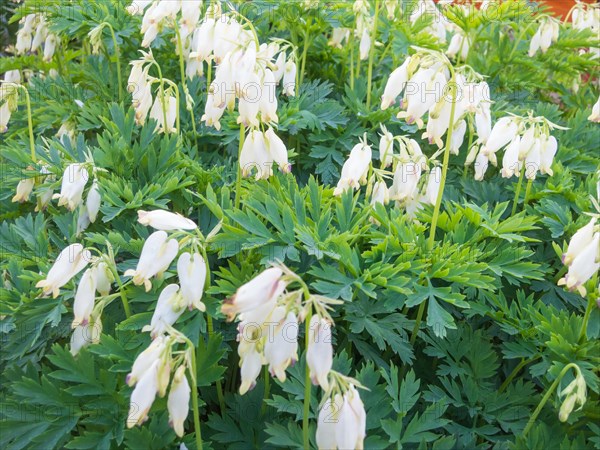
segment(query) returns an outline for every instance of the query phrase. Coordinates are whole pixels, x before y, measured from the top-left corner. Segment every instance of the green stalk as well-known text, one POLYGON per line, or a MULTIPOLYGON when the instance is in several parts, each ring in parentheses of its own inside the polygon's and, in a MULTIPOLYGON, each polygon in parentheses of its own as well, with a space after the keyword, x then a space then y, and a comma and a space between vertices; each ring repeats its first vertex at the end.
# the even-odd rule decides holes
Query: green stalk
POLYGON ((239 144, 238 155, 237 168, 237 172, 235 188, 235 203, 234 201, 235 208, 239 208, 240 201, 241 179, 242 174, 241 173, 240 159, 242 148, 244 144, 245 134, 245 128, 244 123, 240 124, 239 144))
MULTIPOLYGON (((594 295, 588 293, 588 301, 585 313, 584 318, 580 332, 578 341, 580 341, 586 337, 587 329, 591 313, 596 303, 596 299, 594 295)), ((597 281, 597 273, 593 278, 591 284, 596 287, 597 281)))
POLYGON ((529 197, 531 189, 533 183, 533 179, 529 179, 527 184, 525 193, 524 200, 523 209, 524 209, 528 202, 529 197))
POLYGON ((307 315, 305 319, 305 389, 304 394, 303 417, 303 445, 305 450, 310 450, 309 423, 310 402, 311 392, 311 383, 309 369, 306 357, 306 353, 308 349, 310 337, 309 326, 312 316, 312 305, 308 309, 307 315))
MULTIPOLYGON (((157 69, 159 76, 160 85, 159 83, 160 89, 161 103, 163 111, 163 118, 164 122, 165 132, 166 133, 167 120, 166 103, 164 87, 164 80, 160 66, 156 61, 153 61, 153 62, 157 69)), ((179 128, 177 132, 180 132, 179 128)))
POLYGON ((310 44, 310 27, 311 23, 310 18, 307 21, 306 27, 304 35, 304 44, 303 51, 301 59, 301 64, 299 77, 298 82, 298 92, 299 90, 304 78, 306 61, 307 57, 308 48, 310 44))
POLYGON ((570 368, 575 368, 578 373, 579 369, 577 365, 573 363, 568 363, 562 370, 558 376, 548 390, 538 405, 538 406, 531 416, 523 432, 522 437, 525 438, 534 424, 537 418, 543 407, 546 403, 558 385, 561 380, 570 368))
POLYGON ((350 88, 354 90, 354 43, 355 37, 354 35, 356 27, 356 20, 348 38, 350 42, 349 41, 350 61, 350 88))
POLYGON ((28 127, 30 148, 31 158, 33 163, 36 164, 36 156, 34 138, 32 120, 31 104, 30 97, 28 91, 26 87, 22 85, 17 85, 17 87, 22 89, 25 94, 27 110, 28 122, 28 127))
POLYGON ((202 450, 203 444, 201 434, 201 430, 199 413, 198 390, 196 378, 197 374, 196 358, 195 353, 192 348, 192 351, 190 351, 192 363, 194 393, 192 396, 192 402, 194 423, 196 443, 197 450, 202 450))
MULTIPOLYGON (((193 110, 193 105, 188 105, 189 90, 188 90, 185 71, 184 65, 183 52, 183 48, 182 44, 181 37, 178 26, 176 24, 175 29, 177 40, 177 44, 179 56, 180 76, 181 76, 183 89, 184 94, 186 103, 186 108, 190 113, 192 123, 192 127, 194 135, 195 141, 197 137, 195 118, 193 110)), ((182 131, 178 129, 178 131, 182 131)))
MULTIPOLYGON (((456 109, 457 87, 455 81, 455 75, 453 67, 449 66, 451 70, 452 76, 448 85, 449 85, 452 91, 451 98, 451 108, 449 121, 449 125, 446 138, 446 143, 444 151, 442 170, 441 178, 436 201, 434 209, 428 242, 428 248, 430 251, 433 249, 435 241, 435 233, 439 217, 442 199, 447 175, 452 137, 454 126, 454 121, 456 109)), ((426 299, 419 306, 415 323, 410 339, 411 346, 415 342, 426 305, 426 299)))
POLYGON ((264 416, 267 406, 266 400, 269 398, 270 388, 270 376, 268 368, 268 366, 264 366, 264 387, 263 402, 261 408, 261 416, 264 416))
POLYGON ((108 27, 110 31, 115 51, 116 64, 117 68, 117 76, 118 88, 119 102, 123 101, 122 78, 121 66, 120 57, 120 48, 118 44, 116 39, 116 35, 114 29, 110 23, 105 22, 101 25, 108 27))
POLYGON ((515 196, 513 201, 513 205, 511 213, 512 217, 516 212, 519 198, 523 180, 525 169, 526 168, 522 168, 519 177, 517 187, 515 192, 515 196))
POLYGON ((502 384, 499 389, 498 393, 502 393, 514 378, 520 371, 523 367, 532 362, 540 358, 542 355, 538 355, 528 359, 524 359, 518 364, 507 378, 502 384))
MULTIPOLYGON (((222 388, 221 379, 219 379, 216 383, 217 396, 218 398, 220 409, 222 416, 225 412, 225 405, 223 392, 222 388)), ((208 333, 209 339, 214 334, 213 321, 211 316, 207 314, 207 323, 208 333)))
POLYGON ((128 320, 131 316, 131 312, 127 297, 124 288, 123 284, 115 267, 111 267, 111 271, 119 287, 119 290, 122 302, 126 317, 128 320))
POLYGON ((372 75, 374 58, 375 48, 375 42, 378 24, 378 20, 380 5, 380 0, 375 0, 375 13, 373 25, 371 32, 371 45, 369 53, 368 69, 368 73, 367 98, 366 103, 367 109, 370 109, 371 101, 372 75))

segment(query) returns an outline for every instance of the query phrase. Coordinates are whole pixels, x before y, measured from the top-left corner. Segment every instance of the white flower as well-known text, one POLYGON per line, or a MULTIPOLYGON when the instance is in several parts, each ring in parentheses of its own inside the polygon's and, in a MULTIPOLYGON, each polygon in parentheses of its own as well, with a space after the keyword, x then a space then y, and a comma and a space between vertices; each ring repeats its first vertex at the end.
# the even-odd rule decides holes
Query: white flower
POLYGON ((132 366, 131 372, 127 376, 125 381, 128 386, 134 386, 137 382, 152 366, 159 359, 166 348, 166 338, 163 336, 159 336, 153 340, 148 347, 137 356, 132 366))
POLYGON ((166 128, 165 125, 165 116, 162 101, 158 95, 155 99, 150 112, 150 118, 157 120, 157 129, 160 134, 165 132, 170 133, 176 131, 175 124, 177 112, 177 102, 175 96, 168 96, 164 99, 166 111, 166 128))
POLYGON ((188 35, 193 32, 199 20, 202 10, 202 0, 186 0, 181 2, 181 18, 180 22, 181 26, 185 29, 188 35))
POLYGON ((62 180, 60 194, 54 194, 53 198, 59 198, 58 206, 66 205, 69 210, 72 211, 81 203, 83 191, 84 191, 89 175, 87 170, 83 164, 75 163, 76 164, 71 164, 65 169, 62 180))
POLYGON ((374 184, 373 190, 371 196, 371 205, 375 205, 376 203, 387 204, 389 201, 389 189, 384 181, 379 181, 374 184))
POLYGON ((382 125, 381 127, 382 131, 379 146, 379 158, 383 168, 387 167, 391 165, 393 161, 394 151, 393 149, 394 139, 393 135, 382 125))
POLYGON ((505 151, 502 162, 502 168, 501 173, 503 178, 509 178, 515 175, 519 175, 521 168, 522 163, 519 158, 519 152, 521 145, 521 138, 517 135, 512 142, 508 146, 505 151))
POLYGON ((33 189, 35 182, 35 178, 29 178, 27 179, 20 180, 17 186, 15 195, 11 201, 14 202, 20 202, 22 203, 28 201, 31 193, 33 189))
POLYGON ((553 161, 558 149, 558 142, 554 136, 543 136, 541 145, 540 168, 540 172, 543 174, 553 175, 553 171, 551 168, 553 161))
POLYGON ((5 73, 4 75, 4 79, 7 83, 11 83, 20 84, 21 82, 21 75, 19 70, 17 69, 13 69, 15 70, 10 70, 5 73))
POLYGON ((318 448, 321 450, 340 449, 338 450, 363 449, 363 443, 366 436, 366 415, 363 404, 357 391, 352 384, 342 398, 338 393, 334 398, 332 402, 329 398, 323 406, 319 414, 316 438, 318 448))
MULTIPOLYGON (((279 83, 282 79, 284 75, 286 68, 286 53, 284 52, 280 52, 275 62, 276 67, 273 73, 275 80, 276 83, 279 83)), ((295 84, 295 79, 294 82, 295 84)))
POLYGON ((570 241, 566 252, 562 255, 562 263, 568 266, 572 263, 576 256, 580 254, 586 246, 587 246, 592 242, 594 235, 594 228, 597 220, 593 218, 586 225, 578 230, 573 236, 570 241))
POLYGON ((0 133, 4 133, 6 132, 8 128, 7 126, 11 116, 11 111, 8 100, 7 102, 6 100, 1 106, 0 104, 0 133))
POLYGON ((371 46, 371 38, 369 32, 368 27, 365 27, 362 32, 361 38, 359 46, 359 56, 361 60, 367 60, 371 46))
POLYGON ((577 289, 582 296, 586 296, 586 290, 583 286, 596 272, 600 267, 600 261, 597 259, 600 251, 600 233, 596 232, 591 242, 586 245, 574 258, 565 277, 559 280, 558 285, 566 285, 567 289, 572 290, 577 289))
POLYGON ((265 133, 265 143, 269 154, 273 161, 279 166, 282 171, 287 172, 291 171, 291 168, 289 164, 288 159, 287 149, 283 141, 277 135, 274 131, 270 126, 265 133))
POLYGON ((276 376, 283 383, 286 379, 286 375, 285 371, 289 365, 294 363, 298 360, 297 351, 298 320, 296 316, 292 311, 286 312, 285 308, 281 307, 277 307, 273 312, 270 319, 276 325, 270 329, 265 345, 264 350, 265 359, 269 365, 269 371, 272 376, 276 376))
POLYGON ((385 110, 394 103, 396 99, 404 89, 408 80, 408 68, 411 61, 411 57, 407 57, 402 65, 395 69, 390 75, 386 84, 381 100, 381 109, 385 110))
POLYGON ((329 388, 328 375, 332 367, 333 359, 332 334, 332 324, 325 319, 314 315, 311 319, 308 331, 310 333, 308 349, 307 348, 306 358, 313 384, 319 384, 323 390, 327 391, 329 388))
POLYGON ((245 313, 257 308, 261 307, 280 295, 285 284, 281 279, 284 272, 279 268, 273 267, 265 270, 248 282, 238 288, 235 295, 225 301, 221 308, 222 313, 226 315, 230 322, 236 315, 245 313))
POLYGON ((152 227, 157 230, 169 231, 178 230, 192 230, 197 228, 197 225, 191 220, 179 214, 163 210, 158 210, 148 211, 138 210, 138 222, 143 225, 152 227))
POLYGON ((206 17, 198 28, 194 32, 192 39, 191 50, 190 57, 197 58, 202 61, 206 61, 208 59, 214 48, 215 19, 211 17, 206 17))
POLYGON ((333 28, 332 32, 332 36, 327 45, 342 49, 343 41, 348 39, 351 31, 347 28, 333 28))
POLYGON ((297 70, 296 65, 292 60, 286 62, 285 69, 283 76, 283 94, 287 96, 295 96, 296 78, 296 74, 297 70))
POLYGON ((241 341, 238 347, 238 353, 240 357, 240 368, 241 382, 239 390, 240 395, 244 395, 246 392, 254 387, 256 383, 256 379, 260 373, 262 365, 262 357, 256 348, 256 344, 245 341, 241 341))
POLYGON ((489 136, 482 149, 482 152, 486 154, 488 157, 499 150, 515 138, 518 130, 518 126, 512 117, 503 117, 495 124, 489 136))
POLYGON ((44 50, 43 59, 46 63, 51 61, 55 51, 56 45, 58 40, 56 36, 53 34, 49 34, 46 39, 44 45, 44 50))
POLYGON ((191 254, 187 252, 180 255, 177 264, 177 271, 181 287, 181 294, 186 304, 190 310, 194 307, 201 311, 205 311, 205 305, 201 302, 207 274, 206 263, 202 256, 198 253, 191 254))
POLYGON ((417 191, 417 187, 421 174, 421 166, 419 163, 411 162, 403 162, 397 166, 394 175, 393 184, 390 190, 390 198, 394 200, 405 201, 415 197, 417 191))
POLYGON ((77 355, 81 348, 91 344, 95 344, 99 342, 102 331, 102 324, 100 318, 96 317, 92 314, 88 323, 84 324, 78 324, 72 331, 70 342, 70 351, 73 356, 77 355))
POLYGON ((74 319, 71 326, 74 328, 79 325, 86 325, 89 321, 94 305, 96 289, 96 284, 95 271, 92 269, 87 269, 84 273, 81 279, 76 292, 73 307, 74 319))
POLYGON ((476 158, 474 166, 475 172, 475 180, 479 181, 483 180, 485 174, 489 165, 489 160, 486 154, 482 151, 480 151, 476 158))
POLYGON ((476 111, 475 116, 475 125, 478 137, 478 141, 485 144, 490 136, 492 128, 492 124, 491 113, 489 103, 482 103, 476 111))
POLYGON ((101 196, 98 187, 97 181, 95 179, 88 193, 86 203, 86 207, 88 215, 90 222, 95 222, 98 213, 100 208, 101 200, 101 196))
POLYGON ((47 296, 52 293, 54 299, 58 296, 60 288, 73 278, 78 273, 85 268, 91 259, 91 252, 85 249, 81 244, 76 243, 70 245, 61 251, 54 264, 48 272, 46 279, 40 281, 35 285, 39 288, 43 288, 43 296, 47 296))
POLYGON ((460 52, 460 59, 464 62, 467 58, 469 53, 470 45, 470 41, 461 31, 457 31, 450 40, 450 44, 445 54, 451 58, 455 58, 460 52))
POLYGON ((443 72, 432 68, 418 70, 407 83, 412 88, 407 90, 405 94, 406 112, 402 112, 398 114, 398 118, 406 117, 406 121, 410 124, 414 122, 421 128, 423 124, 421 118, 432 106, 442 98, 446 83, 446 79, 443 72))
POLYGON ((272 159, 266 145, 265 137, 260 130, 252 130, 247 137, 242 148, 239 159, 240 168, 244 177, 249 176, 254 169, 256 170, 255 180, 268 179, 272 174, 272 159))
POLYGON ((355 189, 360 187, 360 183, 366 182, 366 178, 371 162, 372 154, 371 147, 365 143, 361 142, 353 147, 348 158, 342 168, 340 179, 333 193, 335 196, 340 195, 350 188, 355 189))
POLYGON ((275 89, 276 85, 275 77, 273 73, 270 69, 265 69, 265 71, 261 86, 259 109, 262 122, 278 122, 277 109, 278 102, 275 89))
POLYGON ((461 120, 455 124, 452 135, 450 151, 452 154, 459 155, 459 150, 463 143, 466 132, 467 125, 465 120, 461 120))
POLYGON ((159 296, 150 324, 143 327, 141 331, 150 331, 153 338, 157 336, 161 335, 167 331, 168 327, 172 326, 184 311, 185 306, 181 300, 181 296, 179 293, 179 286, 176 284, 170 284, 164 288, 159 296))
POLYGON ((427 184, 425 196, 425 200, 431 205, 435 205, 438 197, 440 182, 441 184, 442 171, 440 167, 436 166, 430 171, 427 184))
POLYGON ((186 376, 185 375, 185 366, 181 365, 177 370, 174 376, 168 398, 167 402, 167 406, 169 413, 169 423, 173 428, 177 436, 182 437, 184 433, 184 429, 183 424, 188 415, 191 390, 186 376))
POLYGON ((109 294, 111 289, 111 285, 114 280, 113 275, 105 262, 101 261, 94 267, 96 284, 96 290, 101 296, 105 296, 109 294))
POLYGON ((147 419, 147 415, 156 397, 158 389, 158 372, 160 361, 156 360, 144 373, 135 387, 131 395, 129 413, 127 419, 127 427, 131 428, 136 425, 142 424, 147 419))
POLYGON ((124 276, 132 276, 135 285, 139 285, 144 284, 146 292, 150 290, 151 286, 150 278, 166 270, 169 266, 177 254, 179 248, 178 243, 174 238, 169 240, 166 231, 156 231, 150 235, 144 244, 136 270, 129 269, 125 272, 124 276))
POLYGON ((225 104, 219 106, 215 106, 215 98, 213 93, 208 93, 205 109, 205 112, 200 120, 205 122, 207 126, 212 126, 219 131, 221 129, 220 120, 225 110, 225 104))

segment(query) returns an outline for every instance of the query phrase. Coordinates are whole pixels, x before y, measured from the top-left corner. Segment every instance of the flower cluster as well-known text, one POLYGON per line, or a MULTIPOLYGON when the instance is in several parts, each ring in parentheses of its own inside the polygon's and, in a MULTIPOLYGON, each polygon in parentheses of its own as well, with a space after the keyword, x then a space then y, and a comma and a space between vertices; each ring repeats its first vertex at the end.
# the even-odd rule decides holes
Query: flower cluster
POLYGON ((186 309, 205 311, 205 304, 201 301, 208 277, 208 269, 206 260, 202 255, 202 244, 191 231, 199 232, 195 223, 182 215, 162 210, 147 211, 139 210, 138 215, 138 222, 157 230, 146 239, 136 269, 128 269, 124 275, 132 277, 132 282, 136 285, 144 285, 146 292, 152 287, 150 279, 154 277, 160 277, 170 266, 181 249, 188 245, 192 248, 180 254, 177 261, 177 273, 179 284, 172 283, 164 287, 160 294, 149 325, 143 326, 142 331, 149 331, 152 339, 151 343, 136 359, 126 380, 128 386, 135 386, 130 399, 130 413, 126 422, 129 428, 144 422, 157 394, 161 397, 165 397, 171 373, 174 372, 167 402, 170 423, 178 436, 183 436, 184 431, 183 424, 188 414, 191 391, 185 372, 186 368, 195 387, 195 371, 194 346, 185 336, 172 327, 186 309), (186 344, 186 350, 174 352, 172 347, 182 343, 186 344), (166 232, 173 232, 171 239, 166 232), (176 239, 183 236, 180 242, 176 239))
POLYGON ((577 231, 570 240, 567 250, 562 256, 562 261, 568 268, 567 274, 558 281, 558 285, 566 285, 567 289, 572 290, 576 290, 584 297, 587 292, 584 285, 600 268, 600 227, 596 226, 597 218, 592 217, 588 224, 577 231))
POLYGON ((149 411, 157 396, 164 397, 169 389, 167 407, 169 414, 169 423, 180 438, 184 433, 184 422, 188 415, 191 390, 186 374, 187 370, 192 381, 195 386, 193 346, 189 340, 182 334, 171 328, 169 334, 162 334, 153 339, 150 345, 137 356, 126 379, 128 386, 134 387, 130 399, 130 407, 127 419, 127 427, 130 428, 143 423, 147 420, 149 411), (178 344, 186 344, 186 349, 182 351, 174 351, 173 347, 178 344))
POLYGON ((579 406, 578 410, 582 409, 587 399, 587 386, 584 378, 578 366, 575 366, 576 376, 574 380, 564 389, 559 393, 559 397, 563 397, 564 399, 559 411, 559 420, 565 423, 576 405, 579 406))
POLYGON ((15 48, 17 54, 24 54, 28 52, 35 52, 43 47, 43 60, 47 62, 51 61, 55 51, 58 40, 57 36, 49 32, 45 17, 41 14, 29 14, 21 19, 21 26, 17 33, 15 48))
POLYGON ((539 27, 531 40, 528 54, 532 58, 540 49, 543 54, 548 50, 552 43, 556 42, 559 36, 560 28, 559 22, 555 19, 551 17, 546 16, 538 19, 539 23, 539 27))
MULTIPOLYGON (((597 34, 600 26, 600 6, 596 3, 588 3, 577 1, 573 10, 572 11, 572 20, 573 28, 579 30, 589 30, 597 34)), ((592 53, 597 57, 600 57, 600 46, 591 47, 587 50, 592 53)))
POLYGON ((128 81, 128 90, 132 95, 132 104, 135 110, 135 120, 138 125, 143 125, 149 113, 150 118, 156 120, 156 130, 160 133, 171 133, 176 131, 175 124, 178 109, 177 92, 177 87, 171 82, 162 78, 155 78, 149 75, 150 68, 156 64, 151 52, 147 53, 142 51, 143 58, 131 62, 132 68, 128 81), (155 82, 161 84, 155 97, 153 99, 152 86, 155 82), (169 83, 169 87, 165 90, 164 86, 164 82, 169 83))
POLYGON ((550 175, 554 174, 551 168, 558 146, 558 141, 549 133, 554 129, 560 127, 548 121, 543 117, 522 117, 511 115, 503 117, 496 122, 489 135, 480 147, 474 145, 467 159, 467 165, 475 161, 475 180, 482 180, 490 163, 497 165, 497 152, 506 147, 502 161, 502 176, 508 178, 514 175, 519 175, 524 167, 526 179, 534 180, 538 172, 550 175))
POLYGON ((278 265, 267 269, 237 289, 235 295, 225 301, 220 309, 230 322, 237 317, 241 383, 239 390, 241 396, 254 387, 263 365, 268 365, 269 372, 281 382, 286 381, 286 369, 298 360, 298 340, 299 322, 306 322, 306 366, 310 380, 324 390, 324 403, 319 415, 316 439, 319 449, 346 448, 361 448, 366 432, 366 414, 356 387, 361 385, 355 380, 332 370, 333 360, 332 333, 333 321, 328 311, 337 301, 309 293, 308 288, 301 278, 284 266, 278 265), (290 291, 286 288, 293 283, 299 283, 302 289, 290 291), (339 407, 332 410, 334 405, 339 407))
POLYGON ((359 50, 359 57, 362 61, 367 59, 371 48, 375 43, 371 42, 371 35, 374 21, 372 16, 370 14, 370 3, 365 0, 356 0, 353 5, 353 11, 355 15, 356 23, 355 30, 355 36, 360 37, 359 50))

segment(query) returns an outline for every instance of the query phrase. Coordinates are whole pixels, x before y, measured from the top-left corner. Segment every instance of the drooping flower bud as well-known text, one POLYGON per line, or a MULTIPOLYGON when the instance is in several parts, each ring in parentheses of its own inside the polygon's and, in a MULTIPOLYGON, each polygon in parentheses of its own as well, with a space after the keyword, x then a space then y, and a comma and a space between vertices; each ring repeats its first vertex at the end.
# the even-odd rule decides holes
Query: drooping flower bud
POLYGON ((144 351, 139 354, 133 363, 131 371, 126 378, 126 384, 129 386, 134 386, 137 382, 146 372, 152 366, 154 362, 158 360, 163 352, 166 348, 166 338, 163 336, 157 336, 144 351))
POLYGON ((192 230, 197 228, 197 225, 191 220, 179 214, 163 210, 158 210, 148 211, 138 210, 138 222, 143 225, 150 226, 155 229, 164 231, 183 230, 192 230))
POLYGON ((332 367, 333 359, 332 334, 332 324, 325 319, 314 315, 311 319, 308 331, 310 333, 308 349, 307 348, 306 359, 309 368, 311 380, 313 384, 319 384, 323 390, 327 391, 329 388, 328 376, 332 367))
POLYGON ((83 164, 76 163, 74 164, 70 164, 65 170, 63 175, 60 194, 54 194, 53 198, 59 198, 58 206, 66 205, 69 210, 72 211, 81 203, 82 195, 89 177, 88 171, 83 164))
POLYGON ((97 181, 95 179, 90 189, 87 196, 86 204, 86 208, 90 222, 94 223, 96 219, 100 208, 101 200, 101 196, 98 187, 97 181))
POLYGON ((85 249, 81 244, 76 243, 70 245, 61 251, 47 275, 46 279, 39 281, 35 286, 39 288, 43 288, 43 297, 52 294, 54 299, 58 296, 60 288, 73 278, 78 273, 91 261, 91 252, 85 249))
POLYGON ((273 312, 270 319, 275 325, 274 327, 269 329, 269 335, 265 343, 264 352, 265 358, 269 366, 269 371, 272 376, 276 376, 281 382, 285 382, 286 376, 285 371, 289 365, 295 363, 298 359, 297 351, 298 345, 297 341, 298 329, 298 320, 296 316, 292 311, 286 312, 285 308, 281 307, 277 307, 273 312))
POLYGON ((18 202, 22 203, 28 201, 34 186, 35 179, 31 178, 20 180, 17 186, 15 195, 11 201, 14 202, 18 202))
POLYGON ((151 285, 150 278, 166 270, 176 256, 179 248, 178 243, 174 238, 169 240, 166 231, 156 231, 150 235, 144 244, 136 270, 131 269, 127 270, 124 275, 133 277, 133 281, 135 285, 139 285, 144 284, 146 291, 150 291, 151 285))
POLYGON ((145 371, 136 385, 131 395, 129 413, 127 419, 127 427, 131 428, 134 426, 142 424, 147 418, 148 413, 156 397, 158 389, 158 369, 160 364, 160 360, 155 360, 151 366, 145 371))
POLYGON ((563 264, 569 266, 577 255, 579 255, 583 250, 586 247, 592 242, 594 235, 594 229, 596 222, 596 218, 591 218, 591 220, 583 227, 578 230, 572 237, 570 241, 566 252, 563 254, 562 259, 563 264))
POLYGON ((360 183, 366 182, 366 178, 371 162, 372 154, 371 147, 365 143, 361 142, 353 147, 348 158, 342 168, 340 179, 334 191, 334 195, 340 195, 347 190, 351 188, 356 189, 360 187, 360 183))
POLYGON ((161 335, 167 331, 168 327, 172 326, 185 310, 185 306, 181 300, 181 296, 179 293, 179 286, 176 284, 170 284, 165 287, 159 296, 150 324, 143 327, 141 331, 150 331, 153 338, 157 336, 161 335))
POLYGON ((177 436, 182 437, 184 433, 184 429, 183 424, 188 415, 191 390, 186 376, 185 375, 185 366, 181 365, 175 373, 172 383, 168 398, 167 405, 169 413, 169 423, 173 428, 177 436))
POLYGON ((74 328, 81 324, 82 325, 89 323, 90 316, 94 307, 96 288, 95 269, 87 269, 84 273, 81 279, 75 295, 73 307, 74 318, 72 326, 74 328))
POLYGON ((207 273, 206 263, 202 256, 198 253, 191 254, 187 252, 180 255, 177 264, 177 270, 181 288, 181 294, 185 303, 190 310, 195 307, 201 311, 205 311, 205 305, 201 302, 207 273))

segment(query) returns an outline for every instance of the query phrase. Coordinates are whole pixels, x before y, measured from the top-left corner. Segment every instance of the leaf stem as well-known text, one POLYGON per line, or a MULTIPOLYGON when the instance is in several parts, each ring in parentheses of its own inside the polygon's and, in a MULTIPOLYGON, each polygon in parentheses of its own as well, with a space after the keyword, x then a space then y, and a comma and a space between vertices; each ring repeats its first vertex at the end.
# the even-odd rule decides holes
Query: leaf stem
POLYGON ((111 270, 116 281, 119 287, 119 290, 122 302, 126 317, 128 320, 131 316, 131 312, 127 297, 124 288, 123 284, 117 271, 116 267, 111 267, 111 270))
POLYGON ((263 400, 261 408, 261 416, 264 416, 267 406, 266 400, 268 399, 270 391, 270 375, 268 370, 268 366, 264 366, 264 389, 263 400))
MULTIPOLYGON (((225 412, 225 405, 222 387, 221 380, 220 378, 216 383, 217 396, 218 398, 220 409, 222 416, 225 412)), ((207 313, 207 318, 208 338, 210 338, 214 333, 213 321, 211 316, 207 313)))
POLYGON ((573 363, 568 363, 562 370, 558 376, 547 391, 546 393, 531 416, 524 430, 523 429, 522 437, 525 438, 534 424, 537 418, 543 407, 546 403, 558 385, 561 380, 568 371, 569 369, 574 368, 579 373, 579 367, 573 363))
POLYGON ((375 48, 375 42, 378 24, 378 20, 380 7, 380 0, 375 0, 375 12, 373 26, 371 32, 371 44, 369 54, 368 68, 367 77, 367 96, 366 103, 367 109, 370 109, 371 101, 372 75, 374 58, 375 48))
POLYGON ((520 363, 515 367, 511 373, 502 384, 499 389, 497 393, 502 393, 507 388, 510 383, 523 367, 532 362, 542 357, 541 355, 537 355, 527 359, 522 359, 520 363))
POLYGON ((528 202, 529 197, 531 190, 532 185, 533 183, 533 179, 529 179, 527 183, 524 199, 523 205, 523 209, 524 209, 528 202))

